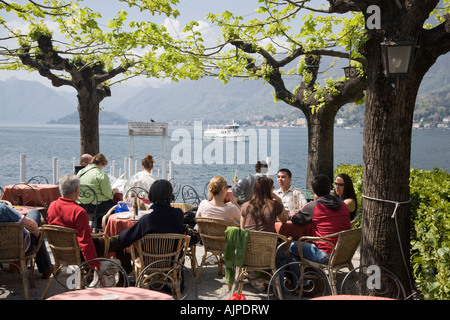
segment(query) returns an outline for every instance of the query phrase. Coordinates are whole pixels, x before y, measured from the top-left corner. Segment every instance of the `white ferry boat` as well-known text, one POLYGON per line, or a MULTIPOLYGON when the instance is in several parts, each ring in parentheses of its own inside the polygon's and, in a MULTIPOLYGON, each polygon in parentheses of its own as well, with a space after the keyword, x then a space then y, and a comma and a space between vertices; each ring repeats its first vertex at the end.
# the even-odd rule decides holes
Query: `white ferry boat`
POLYGON ((204 130, 203 139, 211 141, 215 140, 222 141, 248 141, 248 134, 241 129, 239 124, 235 123, 233 119, 232 124, 220 125, 208 125, 207 129, 204 130))

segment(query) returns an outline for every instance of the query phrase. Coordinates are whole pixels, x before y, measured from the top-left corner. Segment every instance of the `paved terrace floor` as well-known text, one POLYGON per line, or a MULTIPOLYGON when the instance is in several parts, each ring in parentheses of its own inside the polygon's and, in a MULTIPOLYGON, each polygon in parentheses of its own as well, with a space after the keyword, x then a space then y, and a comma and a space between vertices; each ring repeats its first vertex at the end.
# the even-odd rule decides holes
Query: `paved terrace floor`
MULTIPOLYGON (((231 294, 225 281, 225 275, 221 276, 217 275, 217 266, 210 265, 203 268, 199 278, 196 283, 197 287, 198 300, 228 300, 231 294)), ((24 300, 23 284, 19 272, 9 272, 6 264, 4 264, 5 269, 0 269, 0 300, 24 300)), ((30 299, 35 300, 40 300, 43 291, 46 285, 48 280, 41 279, 41 275, 35 267, 35 288, 30 288, 30 299)), ((260 292, 249 284, 244 286, 243 293, 247 300, 267 300, 266 291, 260 292)), ((49 291, 47 297, 65 292, 67 290, 55 281, 53 281, 49 291)), ((197 258, 200 262, 204 252, 202 245, 197 245, 197 258)), ((353 263, 355 267, 359 265, 359 253, 356 252, 353 263)), ((185 265, 190 268, 190 261, 188 258, 185 265)), ((48 243, 46 248, 49 248, 48 243)), ((52 257, 51 252, 49 257, 52 257)))

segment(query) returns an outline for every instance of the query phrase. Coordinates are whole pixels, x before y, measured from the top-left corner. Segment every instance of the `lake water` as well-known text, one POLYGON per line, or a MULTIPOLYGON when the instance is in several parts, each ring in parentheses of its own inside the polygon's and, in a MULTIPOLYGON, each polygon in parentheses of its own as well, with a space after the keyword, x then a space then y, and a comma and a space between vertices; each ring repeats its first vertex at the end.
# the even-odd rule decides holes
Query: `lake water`
MULTIPOLYGON (((199 127, 169 127, 169 133, 166 139, 166 159, 174 161, 174 176, 183 184, 191 184, 200 194, 211 177, 221 174, 231 183, 232 173, 236 170, 238 178, 242 178, 249 173, 253 173, 256 160, 271 157, 273 162, 280 168, 289 168, 293 173, 293 184, 299 188, 305 187, 307 158, 307 128, 242 128, 255 134, 258 139, 242 144, 214 144, 194 138, 194 133, 199 127)), ((73 158, 79 159, 79 126, 70 125, 4 126, 0 127, 2 157, 0 161, 0 185, 3 186, 19 182, 20 176, 20 154, 26 154, 26 179, 36 175, 46 176, 51 184, 53 175, 53 157, 58 158, 60 163, 60 175, 73 172, 73 158)), ((450 172, 450 130, 413 130, 411 167, 431 170, 436 167, 450 172)), ((126 126, 100 126, 100 149, 111 162, 103 171, 110 173, 110 166, 115 159, 116 174, 125 172, 124 161, 130 154, 130 137, 126 126)), ((334 164, 362 164, 363 129, 347 129, 335 128, 335 153, 334 164)), ((140 161, 146 154, 152 154, 156 158, 155 172, 159 171, 161 177, 162 137, 134 136, 134 158, 138 160, 140 169, 140 161)))

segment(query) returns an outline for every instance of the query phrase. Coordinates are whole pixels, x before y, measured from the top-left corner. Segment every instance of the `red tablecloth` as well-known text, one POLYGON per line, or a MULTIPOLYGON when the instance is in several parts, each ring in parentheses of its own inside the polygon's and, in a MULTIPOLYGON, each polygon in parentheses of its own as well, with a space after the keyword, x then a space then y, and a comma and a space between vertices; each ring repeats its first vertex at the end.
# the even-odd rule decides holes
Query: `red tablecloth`
MULTIPOLYGON (((105 233, 109 236, 114 236, 120 234, 121 231, 131 228, 138 220, 129 218, 128 219, 124 218, 118 218, 122 215, 120 214, 122 213, 116 213, 109 216, 104 232, 105 233)), ((140 211, 139 212, 144 214, 148 212, 144 211, 140 211)), ((126 212, 121 214, 129 214, 126 212)))
POLYGON ((287 237, 292 236, 293 240, 297 240, 302 236, 306 236, 311 235, 310 232, 310 224, 304 226, 300 226, 294 225, 291 221, 287 221, 287 222, 283 224, 280 222, 276 222, 275 225, 276 232, 283 235, 287 237))
POLYGON ((374 296, 354 295, 328 295, 330 296, 325 296, 309 299, 312 300, 396 300, 390 298, 375 296, 374 296))
POLYGON ((106 299, 106 295, 117 295, 119 300, 174 300, 171 296, 163 293, 146 289, 135 287, 113 287, 111 288, 99 288, 89 289, 70 291, 60 294, 49 297, 47 300, 101 300, 106 299))
MULTIPOLYGON (((43 207, 47 207, 52 201, 57 200, 60 196, 59 188, 58 185, 48 184, 32 184, 28 185, 24 184, 19 184, 15 186, 21 189, 20 196, 20 203, 15 203, 11 188, 15 185, 8 185, 4 187, 4 191, 2 195, 1 199, 10 201, 14 205, 19 205, 23 204, 30 205, 34 205, 34 196, 33 192, 29 188, 30 185, 34 189, 37 195, 36 206, 43 207), (29 202, 32 201, 33 203, 29 202)), ((13 194, 16 195, 16 193, 13 194)))

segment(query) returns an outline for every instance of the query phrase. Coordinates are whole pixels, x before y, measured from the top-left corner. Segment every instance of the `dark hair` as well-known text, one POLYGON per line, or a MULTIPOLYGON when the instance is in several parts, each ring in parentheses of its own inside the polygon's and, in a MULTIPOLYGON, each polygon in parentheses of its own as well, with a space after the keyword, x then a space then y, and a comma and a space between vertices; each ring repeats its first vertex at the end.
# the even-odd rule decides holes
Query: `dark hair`
POLYGON ((273 208, 274 204, 274 200, 272 199, 273 181, 272 179, 264 176, 255 180, 254 187, 254 192, 251 199, 248 204, 247 211, 245 215, 249 215, 253 218, 255 222, 263 224, 265 223, 264 208, 268 203, 273 208))
POLYGON ((329 194, 331 189, 331 184, 330 180, 327 175, 322 174, 320 174, 315 176, 312 182, 312 188, 314 193, 318 196, 323 196, 329 194))
POLYGON ((281 172, 285 172, 289 178, 292 178, 292 174, 290 170, 285 168, 281 169, 280 170, 279 168, 278 173, 281 172))
POLYGON ((172 198, 173 189, 171 183, 168 181, 164 179, 159 179, 161 180, 156 180, 151 186, 149 192, 149 201, 153 203, 157 203, 165 205, 170 205, 172 198))
POLYGON ((268 166, 266 162, 264 161, 258 161, 255 166, 255 170, 257 173, 261 173, 261 168, 268 168, 268 166))
MULTIPOLYGON (((337 177, 339 177, 343 179, 344 183, 344 189, 343 194, 341 198, 342 200, 349 199, 349 198, 354 199, 355 203, 355 213, 357 209, 357 199, 352 180, 347 174, 343 173, 337 175, 337 177)), ((337 197, 336 191, 334 189, 333 195, 337 197)))

